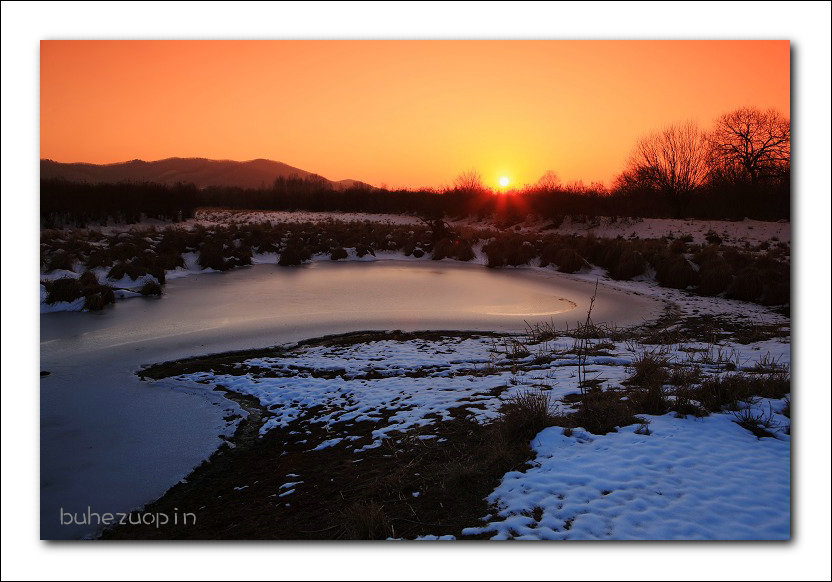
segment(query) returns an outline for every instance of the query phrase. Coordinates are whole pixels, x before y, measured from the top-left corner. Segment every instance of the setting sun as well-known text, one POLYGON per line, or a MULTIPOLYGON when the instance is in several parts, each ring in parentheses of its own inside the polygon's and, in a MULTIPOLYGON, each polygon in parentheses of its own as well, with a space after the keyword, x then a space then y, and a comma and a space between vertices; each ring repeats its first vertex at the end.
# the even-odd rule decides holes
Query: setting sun
MULTIPOLYGON (((790 440, 791 164, 790 41, 42 41, 40 45, 39 125, 40 181, 16 196, 39 210, 40 238, 29 237, 28 273, 39 270, 40 326, 25 329, 40 336, 40 410, 40 539, 469 539, 791 539, 790 440), (474 493, 442 483, 456 465, 476 476, 474 493), (712 365, 715 352, 753 360, 749 370, 712 365), (702 351, 702 312, 720 345, 702 351), (607 505, 585 495, 587 487, 610 494, 607 505), (133 389, 147 376, 164 390, 133 389), (663 337, 669 309, 674 327, 671 345, 663 337), (662 471, 643 470, 646 449, 662 471), (752 339, 768 352, 756 357, 752 339), (697 505, 662 502, 693 498, 697 505)), ((32 47, 12 57, 34 66, 32 47)))
POLYGON ((693 117, 703 125, 740 103, 789 112, 789 41, 376 41, 52 41, 41 43, 41 157, 63 162, 113 163, 138 158, 150 161, 176 156, 235 160, 272 159, 337 180, 349 178, 371 183, 415 188, 445 184, 465 168, 495 168, 495 186, 506 187, 499 179, 511 168, 509 186, 534 182, 548 170, 556 170, 563 181, 611 182, 619 173, 635 140, 647 129, 693 117), (471 88, 489 79, 494 69, 510 69, 518 80, 536 80, 534 92, 523 82, 501 84, 470 99, 471 88), (232 96, 246 96, 245 108, 229 106, 232 96), (660 80, 667 91, 651 91, 652 79, 660 80), (223 78, 222 88, 204 82, 211 78, 223 78), (358 69, 377 73, 355 76, 358 69), (543 69, 553 74, 541 79, 543 69))

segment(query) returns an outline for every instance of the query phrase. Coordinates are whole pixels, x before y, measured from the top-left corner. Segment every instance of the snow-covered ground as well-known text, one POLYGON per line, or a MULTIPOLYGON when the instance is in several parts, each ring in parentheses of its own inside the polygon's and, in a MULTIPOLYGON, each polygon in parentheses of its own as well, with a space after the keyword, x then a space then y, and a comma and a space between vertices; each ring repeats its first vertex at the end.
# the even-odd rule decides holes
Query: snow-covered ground
MULTIPOLYGON (((401 341, 383 340, 338 347, 301 347, 282 357, 248 359, 240 363, 240 374, 216 374, 201 372, 176 377, 172 382, 177 385, 219 384, 237 393, 255 396, 273 415, 261 428, 262 434, 277 426, 286 427, 307 409, 320 406, 329 412, 317 416, 313 421, 332 427, 338 423, 383 419, 382 411, 397 410, 375 433, 373 447, 378 446, 389 432, 433 424, 432 418, 450 419, 449 410, 463 405, 479 422, 496 418, 500 407, 518 393, 530 389, 544 389, 555 401, 578 392, 576 371, 577 357, 570 352, 575 340, 569 338, 533 345, 531 354, 523 358, 508 358, 504 342, 491 337, 449 338, 434 341, 421 340, 401 341), (535 364, 536 357, 541 353, 556 354, 551 362, 535 364)), ((737 369, 750 368, 763 359, 789 366, 789 343, 782 341, 768 340, 747 345, 723 346, 693 343, 667 348, 666 355, 672 363, 691 362, 691 349, 698 350, 695 361, 708 371, 708 362, 718 360, 717 353, 722 350, 722 358, 730 360, 737 369)), ((618 342, 603 355, 587 357, 587 375, 602 378, 606 386, 618 386, 629 376, 627 368, 640 351, 627 342, 618 342)), ((721 366, 712 366, 711 373, 719 373, 721 366)), ((322 443, 309 443, 313 449, 322 443)))
MULTIPOLYGON (((777 426, 773 436, 759 439, 736 423, 732 412, 716 413, 704 418, 649 417, 649 434, 634 425, 602 436, 577 429, 568 437, 559 426, 546 429, 531 441, 536 457, 525 470, 508 473, 488 499, 494 511, 464 533, 484 533, 499 538, 594 539, 788 539, 790 535, 790 421, 779 414, 786 402, 757 400, 746 405, 759 408, 771 406, 777 426)), ((430 438, 430 427, 451 417, 451 410, 462 407, 482 423, 496 418, 505 401, 523 390, 545 390, 563 411, 571 410, 563 398, 579 391, 572 338, 563 338, 532 346, 528 357, 508 359, 508 346, 489 336, 475 336, 461 339, 393 341, 383 340, 336 347, 300 346, 286 356, 241 361, 239 373, 196 373, 160 381, 179 391, 184 386, 196 392, 220 384, 237 393, 255 396, 270 413, 260 433, 287 426, 311 407, 323 407, 315 421, 329 428, 326 438, 309 439, 308 450, 347 445, 357 456, 404 431, 419 427, 423 438, 430 438), (369 443, 350 433, 351 424, 365 419, 379 422, 369 443)), ((673 363, 696 361, 705 375, 720 375, 725 369, 710 362, 727 358, 738 370, 771 360, 788 369, 790 362, 789 318, 765 306, 660 287, 649 273, 632 281, 613 281, 599 268, 563 277, 662 300, 677 309, 681 317, 716 316, 750 325, 783 326, 783 336, 741 345, 727 335, 710 345, 690 341, 664 347, 664 355, 673 363)), ((690 234, 698 243, 712 230, 730 244, 790 241, 789 223, 645 220, 574 223, 567 218, 558 231, 604 236, 643 237, 690 234)), ((626 342, 614 342, 604 354, 589 357, 587 374, 607 388, 620 386, 630 373, 627 368, 642 348, 626 342)), ((330 213, 290 213, 292 218, 252 212, 234 214, 233 220, 343 220, 347 216, 330 213)), ((211 271, 199 269, 194 252, 185 256, 186 267, 166 272, 168 280, 211 271)), ((396 252, 381 252, 359 259, 349 248, 347 261, 416 260, 396 252)), ((203 213, 196 220, 227 224, 232 217, 203 213)), ((254 255, 254 264, 277 263, 277 253, 254 255)), ((127 297, 145 281, 118 281, 127 297)), ((45 310, 80 309, 83 303, 47 306, 45 310)), ((53 272, 43 278, 80 275, 80 270, 53 272)), ((521 270, 551 273, 553 269, 530 266, 521 270)), ((485 261, 478 246, 474 263, 485 261)), ((312 260, 331 262, 328 255, 318 255, 312 260)), ((349 219, 364 220, 368 215, 350 215, 349 219)), ((94 273, 104 282, 104 269, 94 273)))
POLYGON ((192 228, 198 225, 207 227, 234 224, 254 224, 267 222, 280 223, 315 223, 336 221, 345 222, 362 222, 367 221, 399 225, 424 224, 418 217, 401 214, 375 214, 352 212, 279 211, 255 210, 234 210, 215 208, 197 209, 193 218, 174 223, 152 219, 146 219, 138 223, 124 224, 90 225, 88 228, 107 234, 136 230, 142 230, 150 227, 161 228, 172 226, 183 228, 192 228))
POLYGON ((790 437, 778 431, 776 438, 758 438, 737 424, 731 414, 715 414, 701 419, 668 416, 648 416, 650 434, 641 434, 635 425, 604 435, 594 435, 578 429, 567 437, 559 427, 550 427, 539 433, 532 443, 536 457, 527 470, 508 473, 488 499, 497 508, 496 515, 486 517, 486 525, 467 528, 463 534, 492 533, 494 539, 730 540, 786 540, 790 538, 790 437))
MULTIPOLYGON (((746 219, 741 221, 676 219, 644 218, 619 218, 613 219, 608 217, 588 218, 584 221, 576 221, 571 217, 566 217, 555 231, 562 234, 586 235, 591 234, 600 238, 633 238, 646 239, 670 236, 677 238, 687 235, 691 236, 695 244, 704 244, 708 233, 715 233, 727 244, 737 245, 746 243, 755 244, 766 242, 780 242, 789 243, 791 236, 790 222, 784 221, 773 222, 746 219)), ((540 227, 540 222, 529 223, 528 228, 540 227)))
MULTIPOLYGON (((589 217, 580 221, 568 215, 556 228, 549 228, 552 222, 533 217, 519 224, 521 231, 536 231, 543 230, 568 235, 593 235, 600 238, 637 238, 641 239, 690 236, 695 244, 704 244, 709 233, 715 233, 727 244, 737 245, 746 243, 779 242, 789 243, 791 236, 790 221, 762 221, 747 219, 740 221, 651 218, 631 218, 589 217)), ((280 222, 314 222, 341 221, 347 222, 368 221, 392 224, 423 224, 417 217, 405 215, 327 212, 237 211, 218 209, 205 209, 197 211, 193 223, 207 226, 227 224, 231 222, 241 223, 280 222)), ((495 227, 492 220, 461 219, 449 221, 451 225, 490 228, 495 227)))
MULTIPOLYGON (((780 414, 787 401, 757 399, 745 404, 754 410, 773 411, 774 437, 759 439, 736 423, 734 412, 717 413, 704 418, 640 415, 649 421, 647 435, 638 424, 601 436, 577 429, 568 437, 560 426, 546 429, 531 441, 536 457, 525 471, 509 472, 488 499, 495 511, 480 524, 472 524, 463 534, 490 533, 496 539, 788 539, 790 534, 790 420, 780 414)), ((165 381, 177 386, 222 385, 237 393, 255 396, 271 413, 260 433, 288 425, 313 406, 323 409, 312 421, 325 425, 327 438, 306 442, 309 451, 345 444, 355 455, 378 446, 402 432, 421 426, 421 438, 431 438, 430 427, 451 418, 450 409, 465 408, 479 423, 495 419, 501 406, 517 394, 529 390, 545 390, 563 412, 570 409, 561 399, 578 392, 577 359, 572 350, 574 339, 566 338, 530 346, 530 356, 510 359, 505 343, 492 337, 448 338, 440 340, 380 341, 335 347, 303 346, 284 356, 241 361, 238 371, 228 374, 194 373, 165 381), (367 420, 379 422, 369 443, 351 443, 360 437, 350 433, 351 423, 367 420), (540 354, 549 354, 552 361, 538 361, 540 354)), ((787 370, 790 362, 788 338, 774 338, 745 345, 686 343, 662 349, 671 363, 694 363, 707 375, 720 375, 727 369, 750 370, 759 362, 773 362, 787 370)), ((640 349, 627 342, 614 342, 605 354, 588 357, 587 374, 607 387, 619 387, 631 372, 628 368, 640 349)))
MULTIPOLYGON (((570 235, 589 235, 606 238, 659 238, 670 236, 677 238, 690 234, 695 244, 702 244, 709 233, 715 233, 727 244, 739 245, 744 243, 757 244, 764 242, 791 242, 790 221, 762 221, 747 219, 740 221, 683 219, 589 217, 579 220, 568 215, 555 229, 550 221, 532 217, 516 225, 523 231, 537 231, 545 229, 549 232, 570 235)), ((424 224, 418 217, 400 214, 375 214, 347 212, 272 211, 213 209, 208 208, 196 210, 194 218, 174 224, 178 227, 191 228, 196 225, 209 226, 271 222, 275 223, 359 222, 367 221, 399 225, 417 225, 424 224)), ((168 227, 171 223, 150 219, 139 223, 89 227, 107 234, 153 227, 168 227)), ((449 221, 451 225, 479 228, 494 228, 493 220, 462 219, 449 221)))

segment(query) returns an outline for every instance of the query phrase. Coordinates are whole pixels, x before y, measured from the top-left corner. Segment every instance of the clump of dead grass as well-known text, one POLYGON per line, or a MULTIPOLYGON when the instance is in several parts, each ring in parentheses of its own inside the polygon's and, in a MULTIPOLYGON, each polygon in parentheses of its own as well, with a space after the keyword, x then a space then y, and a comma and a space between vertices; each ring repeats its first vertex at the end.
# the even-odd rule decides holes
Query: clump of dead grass
POLYGON ((555 424, 557 420, 550 395, 541 391, 523 390, 512 396, 500 410, 500 416, 496 422, 499 432, 510 441, 522 440, 527 441, 544 429, 555 424))
POLYGON ((381 504, 375 501, 371 500, 352 503, 341 512, 340 519, 342 538, 356 540, 383 540, 395 536, 395 531, 381 504))

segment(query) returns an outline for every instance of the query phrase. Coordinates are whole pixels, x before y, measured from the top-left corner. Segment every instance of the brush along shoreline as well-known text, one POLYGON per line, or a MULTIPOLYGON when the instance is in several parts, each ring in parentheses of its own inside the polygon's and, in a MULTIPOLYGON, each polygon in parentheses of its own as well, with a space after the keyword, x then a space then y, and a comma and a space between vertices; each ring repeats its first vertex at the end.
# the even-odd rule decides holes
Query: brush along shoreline
POLYGON ((473 222, 420 221, 412 217, 396 221, 366 216, 286 216, 287 213, 243 213, 204 211, 201 219, 180 225, 146 225, 132 228, 50 229, 41 231, 41 312, 99 310, 121 298, 162 295, 167 280, 194 274, 222 271, 265 262, 287 267, 318 261, 372 261, 381 259, 455 261, 485 265, 491 268, 535 268, 618 282, 642 282, 706 297, 775 306, 787 313, 790 297, 790 231, 788 223, 634 220, 607 218, 566 217, 557 223, 482 224, 473 222))

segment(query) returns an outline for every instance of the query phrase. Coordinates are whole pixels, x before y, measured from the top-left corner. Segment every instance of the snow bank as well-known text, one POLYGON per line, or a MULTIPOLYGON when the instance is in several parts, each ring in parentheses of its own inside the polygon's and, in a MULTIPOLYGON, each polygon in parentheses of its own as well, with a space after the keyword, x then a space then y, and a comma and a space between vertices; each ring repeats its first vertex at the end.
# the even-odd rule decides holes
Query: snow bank
POLYGON ((463 529, 464 534, 494 533, 493 539, 629 539, 650 540, 699 539, 740 540, 786 540, 790 538, 790 437, 778 432, 777 437, 759 439, 735 423, 731 414, 717 414, 704 418, 649 417, 650 435, 636 433, 633 426, 600 437, 577 429, 567 438, 560 427, 545 428, 532 442, 536 457, 526 472, 509 472, 487 500, 498 506, 498 513, 486 526, 463 529))

